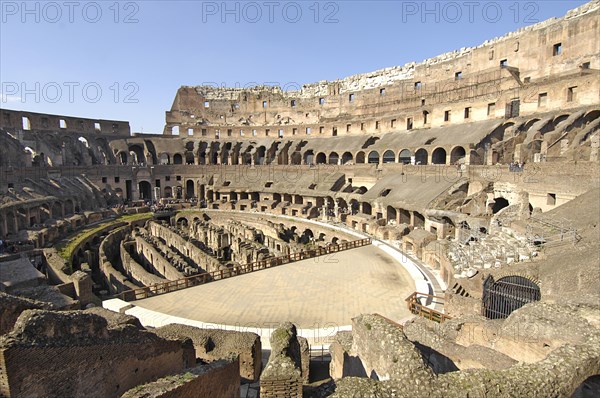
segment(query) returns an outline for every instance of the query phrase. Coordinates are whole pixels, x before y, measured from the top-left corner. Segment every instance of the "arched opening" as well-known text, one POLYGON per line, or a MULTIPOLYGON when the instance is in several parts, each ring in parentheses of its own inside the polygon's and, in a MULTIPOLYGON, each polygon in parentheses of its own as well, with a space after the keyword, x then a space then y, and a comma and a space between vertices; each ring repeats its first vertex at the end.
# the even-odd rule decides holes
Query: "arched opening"
POLYGON ((39 213, 39 215, 40 223, 44 223, 46 221, 51 218, 51 214, 50 207, 46 204, 44 204, 40 206, 38 211, 39 213))
POLYGON ((290 157, 290 163, 293 165, 300 165, 302 162, 302 157, 300 152, 294 152, 290 157))
POLYGON ((323 153, 321 152, 316 155, 316 159, 315 163, 318 164, 325 164, 326 162, 326 155, 323 153))
POLYGON ((128 162, 128 157, 126 152, 120 152, 116 155, 118 155, 118 158, 121 165, 126 165, 128 162))
POLYGON ((362 212, 363 214, 372 215, 372 206, 367 202, 362 202, 362 212))
POLYGON ((352 162, 353 158, 352 154, 349 152, 344 152, 342 156, 342 164, 347 164, 351 162, 352 162))
POLYGON ((466 153, 465 149, 462 147, 458 146, 454 148, 453 148, 451 152, 451 164, 455 164, 459 163, 465 159, 466 153))
POLYGON ((314 154, 312 150, 309 150, 304 153, 304 164, 309 164, 307 165, 313 164, 313 160, 314 154))
POLYGON ((557 116, 553 121, 552 123, 556 126, 563 121, 567 119, 568 119, 569 115, 568 114, 564 114, 564 115, 557 116))
POLYGON ((186 163, 186 164, 191 165, 193 165, 195 160, 195 159, 194 155, 192 151, 188 151, 185 153, 186 163))
POLYGON ((266 148, 265 146, 259 146, 256 152, 255 164, 257 165, 261 165, 265 164, 265 160, 266 148))
POLYGON ((52 218, 57 219, 63 217, 63 210, 61 204, 58 202, 54 202, 52 206, 52 218))
POLYGON ((399 223, 402 224, 410 225, 410 213, 409 211, 404 209, 400 209, 399 212, 399 223))
POLYGON ((159 157, 159 164, 163 165, 167 165, 170 164, 170 158, 168 154, 166 153, 161 153, 159 157))
POLYGON ((411 157, 412 155, 409 149, 404 149, 399 153, 399 157, 398 159, 399 163, 404 164, 411 164, 411 157))
POLYGON ((355 199, 351 199, 349 203, 349 213, 352 215, 354 215, 358 213, 359 209, 359 204, 357 200, 355 199))
POLYGON ((395 163, 395 153, 391 150, 386 150, 388 151, 384 152, 383 159, 383 163, 395 163))
POLYGON ((177 153, 173 155, 173 163, 176 164, 183 164, 183 158, 181 154, 177 153))
POLYGON ((378 152, 376 151, 371 151, 368 156, 368 163, 371 164, 378 164, 380 159, 380 156, 378 152))
POLYGON ((299 239, 299 242, 302 244, 307 244, 313 241, 314 239, 314 234, 311 229, 306 229, 302 234, 299 239))
POLYGON ((187 180, 186 183, 186 197, 187 199, 196 197, 195 196, 195 185, 193 180, 187 180))
POLYGON ((64 214, 65 216, 72 215, 74 211, 74 208, 73 201, 69 199, 64 202, 64 214))
POLYGON ((152 198, 151 186, 150 182, 146 181, 140 181, 138 185, 139 185, 139 195, 140 199, 145 200, 151 200, 152 198))
POLYGON ((505 198, 499 197, 498 198, 494 198, 494 202, 492 206, 492 213, 495 214, 497 213, 502 209, 509 206, 509 202, 505 198))
POLYGON ((100 164, 105 165, 110 164, 110 162, 102 146, 98 145, 97 146, 97 152, 100 156, 100 164))
POLYGON ((415 164, 418 165, 427 165, 428 163, 428 151, 422 148, 418 149, 415 153, 415 164))
POLYGON ((390 224, 395 224, 395 223, 397 219, 397 213, 396 209, 391 206, 387 206, 387 223, 390 224))
POLYGON ((434 150, 432 154, 432 164, 446 164, 446 150, 440 147, 434 150))
POLYGON ((365 153, 362 151, 361 151, 356 154, 356 164, 364 164, 365 162, 365 153))
POLYGON ((329 157, 329 164, 333 165, 337 165, 339 162, 339 156, 336 152, 332 152, 329 157))
POLYGON ((483 315, 489 319, 503 319, 509 316, 512 312, 528 303, 538 301, 542 298, 539 286, 534 282, 524 277, 516 275, 503 277, 496 281, 491 274, 484 280, 482 303, 483 301, 483 315))
POLYGON ((198 163, 201 165, 205 165, 206 163, 206 154, 205 149, 199 149, 198 152, 198 163))
POLYGON ((88 142, 86 138, 82 136, 78 137, 78 142, 82 143, 85 147, 89 149, 90 147, 88 142))
POLYGON ((223 145, 220 156, 221 164, 226 165, 228 164, 229 157, 231 148, 231 143, 229 142, 223 145))
POLYGON ((180 135, 180 127, 178 126, 172 126, 171 131, 172 135, 180 135))
POLYGON ((129 148, 130 155, 132 156, 133 163, 143 165, 146 161, 143 148, 139 145, 130 145, 129 148))
POLYGON ((415 211, 413 214, 414 216, 414 227, 417 227, 424 228, 425 224, 425 217, 420 213, 415 211))
POLYGON ((447 217, 443 217, 442 220, 443 220, 445 225, 446 225, 446 232, 445 236, 448 236, 453 237, 455 233, 455 225, 453 221, 449 218, 447 217))
POLYGON ((165 188, 164 186, 164 192, 163 194, 165 198, 171 198, 173 197, 172 192, 172 188, 170 186, 166 186, 165 188))

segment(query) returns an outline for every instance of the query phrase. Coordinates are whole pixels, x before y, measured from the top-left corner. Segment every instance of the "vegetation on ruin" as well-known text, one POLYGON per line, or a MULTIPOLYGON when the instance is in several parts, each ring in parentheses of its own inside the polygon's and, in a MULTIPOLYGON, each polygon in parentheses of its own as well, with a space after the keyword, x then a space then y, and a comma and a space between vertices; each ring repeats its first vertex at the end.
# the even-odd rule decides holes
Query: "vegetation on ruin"
POLYGON ((88 228, 83 229, 70 237, 57 244, 56 248, 59 255, 68 262, 68 267, 66 270, 69 274, 73 272, 72 265, 72 257, 79 246, 87 239, 106 228, 123 222, 128 223, 151 218, 153 217, 152 213, 140 213, 136 214, 124 215, 106 222, 101 223, 88 228))

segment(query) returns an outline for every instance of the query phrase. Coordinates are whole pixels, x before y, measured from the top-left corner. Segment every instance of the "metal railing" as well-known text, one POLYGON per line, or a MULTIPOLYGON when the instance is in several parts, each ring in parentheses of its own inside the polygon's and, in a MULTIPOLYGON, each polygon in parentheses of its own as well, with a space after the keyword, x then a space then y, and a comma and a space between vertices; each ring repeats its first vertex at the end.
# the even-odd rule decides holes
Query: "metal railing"
POLYGON ((317 247, 283 256, 270 258, 215 271, 207 272, 192 276, 176 280, 160 283, 142 288, 125 291, 114 296, 125 301, 134 301, 204 284, 210 282, 248 273, 270 268, 294 262, 330 254, 364 246, 371 244, 371 238, 364 238, 366 239, 357 240, 324 247, 317 247))
POLYGON ((420 302, 420 298, 426 298, 426 301, 430 301, 440 304, 444 304, 444 297, 436 296, 424 293, 414 292, 410 296, 406 298, 407 305, 410 312, 416 315, 436 322, 441 323, 452 318, 440 312, 430 308, 420 302))

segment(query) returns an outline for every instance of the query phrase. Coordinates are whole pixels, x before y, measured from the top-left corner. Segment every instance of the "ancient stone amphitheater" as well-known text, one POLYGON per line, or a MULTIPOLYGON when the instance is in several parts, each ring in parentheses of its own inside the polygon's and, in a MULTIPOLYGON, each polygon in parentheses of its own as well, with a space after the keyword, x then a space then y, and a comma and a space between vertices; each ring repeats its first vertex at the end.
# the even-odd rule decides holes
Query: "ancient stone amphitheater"
POLYGON ((277 87, 238 89, 182 86, 177 92, 161 135, 131 133, 128 121, 102 120, 1 109, 0 122, 0 397, 31 397, 600 397, 600 190, 599 186, 600 100, 599 1, 593 1, 558 17, 471 47, 416 63, 304 86, 298 91, 283 91, 277 87))

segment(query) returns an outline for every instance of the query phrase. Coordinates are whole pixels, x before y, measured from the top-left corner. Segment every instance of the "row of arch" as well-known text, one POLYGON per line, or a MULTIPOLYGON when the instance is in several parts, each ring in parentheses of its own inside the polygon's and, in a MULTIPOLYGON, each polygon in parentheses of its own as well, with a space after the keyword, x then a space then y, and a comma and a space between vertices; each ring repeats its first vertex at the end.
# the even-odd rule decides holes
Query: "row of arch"
MULTIPOLYGON (((256 147, 250 146, 244 152, 234 156, 236 151, 232 150, 232 143, 226 143, 223 148, 219 150, 211 149, 194 151, 188 149, 184 154, 161 152, 155 160, 159 164, 165 165, 176 164, 206 164, 259 165, 276 163, 281 165, 322 164, 338 165, 355 164, 384 164, 393 163, 423 165, 432 164, 456 164, 462 162, 471 163, 477 155, 463 146, 454 146, 448 150, 443 147, 437 147, 430 151, 425 148, 419 148, 415 150, 405 149, 398 152, 388 150, 381 152, 376 150, 339 153, 335 151, 329 152, 316 152, 312 148, 303 152, 295 151, 290 156, 288 146, 280 149, 275 145, 268 149, 265 145, 256 147)), ((147 161, 143 146, 137 144, 129 146, 129 152, 120 151, 116 154, 121 164, 145 164, 147 161)))
POLYGON ((34 206, 27 206, 19 205, 0 211, 0 237, 5 237, 10 234, 17 234, 20 230, 24 230, 44 223, 50 219, 59 219, 73 214, 81 210, 79 205, 70 199, 63 201, 53 201, 34 206))
POLYGON ((369 152, 360 151, 353 155, 351 152, 344 152, 341 156, 336 152, 331 152, 327 154, 323 152, 319 152, 315 155, 313 150, 306 151, 304 155, 304 164, 328 164, 335 165, 339 164, 343 165, 353 163, 360 164, 369 163, 367 164, 394 163, 423 165, 432 164, 455 164, 466 158, 467 151, 461 146, 456 146, 450 150, 450 158, 448 158, 448 153, 444 147, 436 147, 431 153, 431 157, 426 148, 420 148, 413 152, 408 149, 404 149, 397 153, 391 150, 387 150, 382 154, 378 151, 374 150, 369 152))

